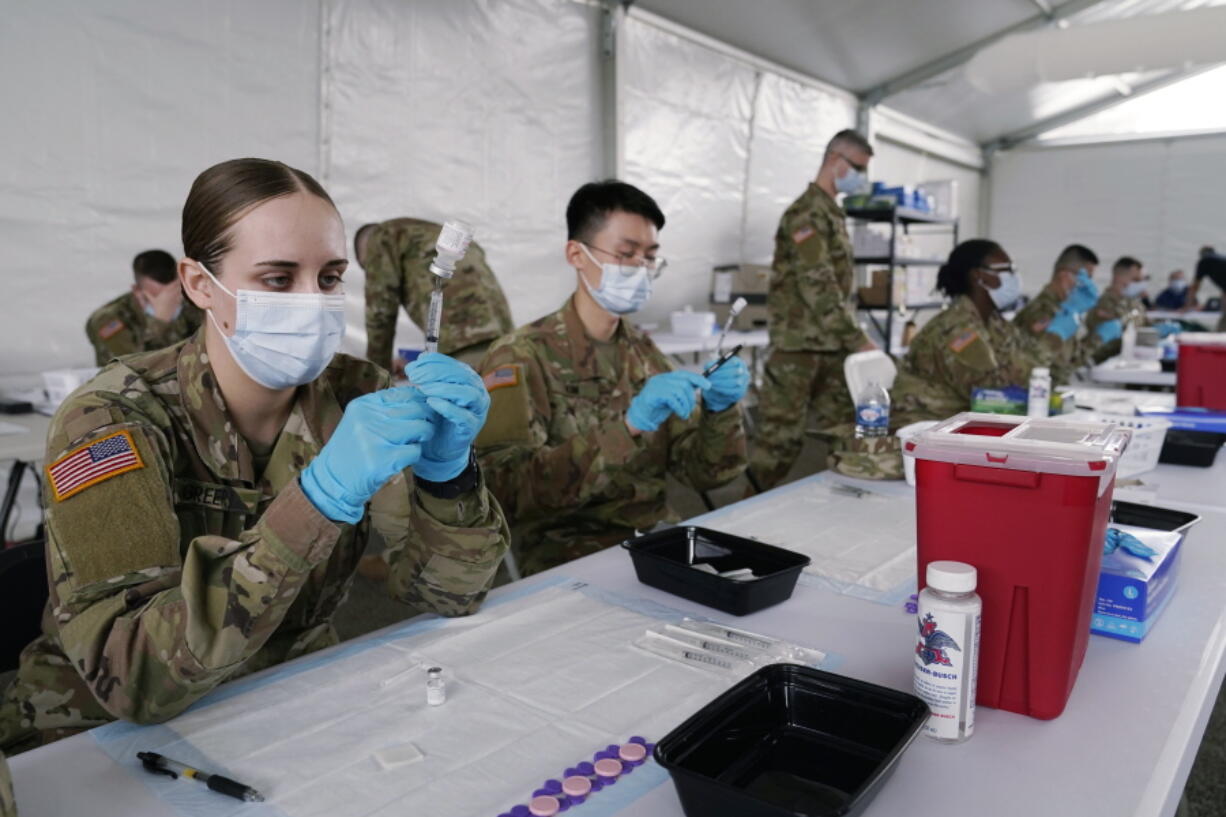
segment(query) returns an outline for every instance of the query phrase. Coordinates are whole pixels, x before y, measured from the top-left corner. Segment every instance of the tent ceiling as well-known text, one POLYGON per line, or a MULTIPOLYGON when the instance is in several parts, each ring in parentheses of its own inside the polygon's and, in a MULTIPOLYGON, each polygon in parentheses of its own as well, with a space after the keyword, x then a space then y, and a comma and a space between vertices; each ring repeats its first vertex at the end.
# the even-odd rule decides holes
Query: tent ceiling
MULTIPOLYGON (((708 0, 638 0, 636 5, 742 49, 843 88, 862 94, 996 33, 1040 17, 1043 8, 1058 10, 1071 0, 810 0, 763 0, 713 3, 708 0)), ((1011 92, 986 95, 971 86, 957 67, 885 98, 885 105, 983 144, 1097 102, 1126 99, 1127 90, 1161 76, 1163 71, 1045 83, 1011 92)), ((1080 3, 1067 22, 1072 25, 1214 5, 1226 5, 1226 0, 1102 0, 1096 3, 1080 3)))

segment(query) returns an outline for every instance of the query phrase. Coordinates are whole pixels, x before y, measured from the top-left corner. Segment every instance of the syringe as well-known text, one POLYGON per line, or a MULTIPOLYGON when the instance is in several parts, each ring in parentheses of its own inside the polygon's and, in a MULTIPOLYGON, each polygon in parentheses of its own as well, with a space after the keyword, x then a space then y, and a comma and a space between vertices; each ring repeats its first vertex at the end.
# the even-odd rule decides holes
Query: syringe
POLYGON ((721 357, 723 353, 723 345, 732 324, 735 319, 748 303, 744 297, 738 297, 732 304, 719 336, 717 343, 716 353, 717 357, 721 357))
POLYGON ((443 296, 443 284, 453 276, 456 264, 465 254, 473 236, 473 228, 466 223, 458 220, 449 220, 444 224, 436 243, 436 258, 431 262, 430 271, 435 275, 427 319, 425 346, 425 352, 437 352, 441 328, 443 296))

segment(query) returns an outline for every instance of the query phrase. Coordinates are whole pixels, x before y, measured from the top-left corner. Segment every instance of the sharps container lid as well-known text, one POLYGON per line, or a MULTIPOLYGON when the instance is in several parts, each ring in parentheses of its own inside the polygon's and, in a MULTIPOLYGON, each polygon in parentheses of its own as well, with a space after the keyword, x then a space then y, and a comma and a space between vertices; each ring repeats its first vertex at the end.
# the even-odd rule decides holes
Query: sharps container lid
POLYGON ((936 590, 951 593, 964 593, 974 591, 977 585, 977 568, 963 562, 943 560, 931 561, 927 566, 926 577, 926 584, 936 590))

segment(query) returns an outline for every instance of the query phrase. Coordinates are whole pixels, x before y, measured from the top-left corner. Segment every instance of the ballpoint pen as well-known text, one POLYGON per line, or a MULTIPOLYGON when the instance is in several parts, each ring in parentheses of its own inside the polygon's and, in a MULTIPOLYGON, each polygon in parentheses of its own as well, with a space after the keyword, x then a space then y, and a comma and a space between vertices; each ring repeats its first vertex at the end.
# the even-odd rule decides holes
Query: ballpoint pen
POLYGON ((154 752, 138 752, 137 756, 146 770, 155 774, 163 774, 173 778, 184 777, 196 780, 214 791, 241 800, 252 802, 263 802, 264 798, 258 791, 234 780, 218 775, 203 772, 154 752))

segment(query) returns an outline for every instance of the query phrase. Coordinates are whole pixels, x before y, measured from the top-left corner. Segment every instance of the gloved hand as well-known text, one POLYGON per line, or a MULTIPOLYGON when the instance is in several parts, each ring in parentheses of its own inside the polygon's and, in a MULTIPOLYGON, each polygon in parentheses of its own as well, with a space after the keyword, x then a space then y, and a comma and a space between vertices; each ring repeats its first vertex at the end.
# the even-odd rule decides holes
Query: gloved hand
MULTIPOLYGON (((708 376, 711 387, 702 391, 703 402, 708 410, 714 412, 721 412, 738 402, 743 398, 747 390, 750 378, 747 366, 739 357, 732 357, 719 368, 708 376)), ((708 366, 716 361, 708 361, 708 366)))
POLYGON ((1151 560, 1158 552, 1143 543, 1133 535, 1115 528, 1108 528, 1105 538, 1103 556, 1110 555, 1120 548, 1133 555, 1142 559, 1151 560))
POLYGON ((688 418, 695 407, 695 388, 705 390, 712 388, 712 383, 706 378, 689 371, 677 370, 655 375, 647 380, 639 394, 634 397, 627 412, 627 420, 634 429, 646 432, 655 431, 672 413, 683 419, 688 418))
POLYGON ((383 390, 356 398, 349 403, 336 430, 320 452, 301 473, 300 482, 303 492, 319 511, 333 521, 356 523, 362 518, 365 504, 391 477, 418 461, 422 453, 422 445, 436 433, 424 397, 414 389, 401 387, 383 390))
POLYGON ((484 425, 490 404, 490 398, 481 378, 471 367, 445 355, 437 353, 425 353, 407 366, 405 372, 411 383, 426 399, 435 428, 433 436, 423 444, 421 458, 414 467, 415 475, 429 481, 444 482, 455 478, 467 467, 471 445, 484 425))
POLYGON ((1063 306, 1071 310, 1076 314, 1083 314, 1095 305, 1099 298, 1099 290, 1085 270, 1080 270, 1076 278, 1076 282, 1073 289, 1064 301, 1063 306))
POLYGON ((1065 305, 1060 310, 1050 321, 1045 331, 1054 334, 1062 340, 1067 341, 1077 332, 1078 324, 1074 312, 1065 305))
POLYGON ((1182 325, 1174 321, 1165 321, 1158 324, 1154 327, 1158 332, 1160 338, 1166 338, 1171 335, 1180 333, 1182 330, 1182 325))
POLYGON ((1100 340, 1106 343, 1119 339, 1122 335, 1123 328, 1122 323, 1119 319, 1114 319, 1104 322, 1098 325, 1095 330, 1100 340))

